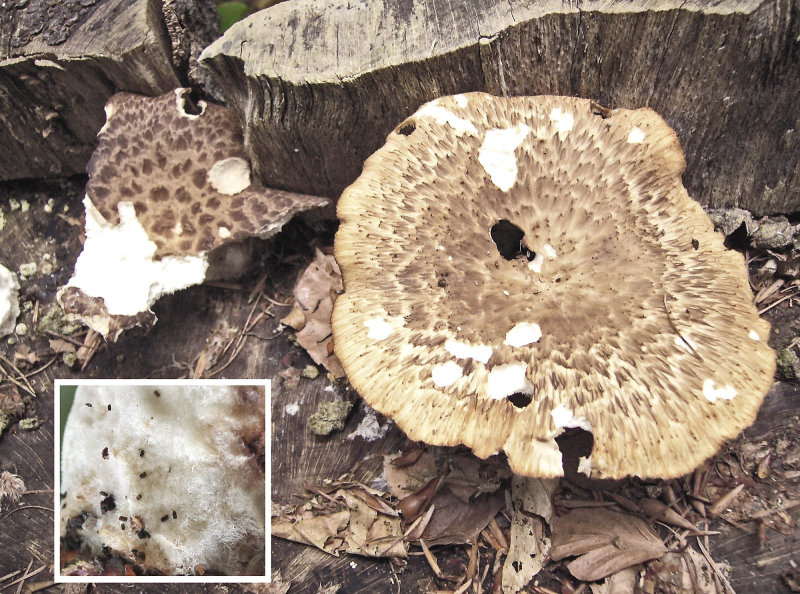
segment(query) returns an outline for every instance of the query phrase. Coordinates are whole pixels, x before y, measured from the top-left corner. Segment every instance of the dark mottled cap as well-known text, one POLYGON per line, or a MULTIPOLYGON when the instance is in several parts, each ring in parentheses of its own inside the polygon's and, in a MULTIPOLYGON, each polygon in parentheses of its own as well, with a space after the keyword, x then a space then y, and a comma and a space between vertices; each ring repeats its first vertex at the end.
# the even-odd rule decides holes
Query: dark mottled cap
POLYGON ((438 99, 423 106, 390 134, 385 145, 366 161, 362 175, 341 196, 335 250, 346 289, 336 302, 332 319, 335 350, 352 384, 373 408, 393 418, 412 439, 440 445, 466 444, 481 458, 504 450, 515 473, 547 477, 563 475, 561 456, 554 438, 570 427, 592 432, 593 453, 581 461, 581 470, 594 477, 673 477, 689 472, 752 422, 774 375, 774 354, 766 343, 770 327, 755 312, 742 255, 728 250, 699 205, 689 197, 680 180, 685 164, 676 135, 652 109, 606 111, 588 100, 553 96, 501 98, 476 93, 438 99))
POLYGON ((249 162, 244 150, 241 127, 234 113, 229 109, 200 101, 198 110, 187 110, 189 88, 177 90, 154 98, 126 93, 115 94, 106 105, 107 121, 98 135, 99 143, 88 165, 87 196, 108 222, 119 223, 118 204, 122 201, 132 202, 138 220, 158 247, 156 257, 196 254, 206 252, 227 242, 255 235, 265 238, 275 234, 296 213, 329 203, 324 198, 270 189, 251 183, 249 162))

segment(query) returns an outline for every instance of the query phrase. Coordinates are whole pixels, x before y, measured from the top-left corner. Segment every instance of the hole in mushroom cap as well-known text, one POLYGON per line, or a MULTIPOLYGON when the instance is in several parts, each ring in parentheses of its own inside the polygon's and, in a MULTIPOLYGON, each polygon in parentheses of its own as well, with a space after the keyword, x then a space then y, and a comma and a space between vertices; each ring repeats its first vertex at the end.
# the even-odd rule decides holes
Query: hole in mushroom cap
POLYGON ((200 98, 200 94, 195 89, 191 89, 189 92, 182 95, 183 101, 183 109, 186 114, 193 115, 201 115, 205 109, 199 104, 200 98))
MULTIPOLYGON (((572 480, 578 475, 581 458, 589 458, 593 449, 593 443, 594 439, 592 433, 583 429, 577 428, 568 428, 555 439, 557 445, 562 454, 562 464, 564 476, 572 480)), ((583 474, 580 474, 584 481, 587 477, 583 474)))
POLYGON ((490 228, 490 235, 498 250, 502 257, 507 260, 512 260, 520 256, 525 256, 529 262, 535 258, 536 254, 528 249, 522 242, 525 233, 517 226, 505 219, 502 219, 490 228))
POLYGON ((405 136, 409 136, 415 131, 416 127, 415 123, 411 120, 410 120, 400 125, 397 129, 397 133, 405 136))
POLYGON ((528 394, 520 392, 517 392, 507 397, 509 402, 517 408, 522 409, 528 406, 532 401, 532 394, 528 394))

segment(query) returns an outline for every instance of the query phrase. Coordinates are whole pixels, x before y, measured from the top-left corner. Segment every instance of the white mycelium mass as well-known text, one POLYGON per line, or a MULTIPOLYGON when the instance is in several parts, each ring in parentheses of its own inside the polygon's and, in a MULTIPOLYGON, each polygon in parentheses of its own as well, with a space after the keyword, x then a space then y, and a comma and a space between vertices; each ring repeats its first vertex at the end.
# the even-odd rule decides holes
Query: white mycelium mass
POLYGON ((544 247, 544 251, 547 257, 551 259, 554 259, 558 257, 558 255, 555 249, 549 244, 545 244, 544 247))
POLYGON ((18 293, 20 286, 15 274, 0 264, 0 336, 4 336, 10 333, 14 330, 20 311, 18 300, 18 293))
POLYGON ((638 127, 634 126, 631 130, 627 138, 627 142, 633 144, 639 144, 643 142, 645 138, 645 132, 638 127))
POLYGON ((442 124, 447 124, 457 132, 468 133, 476 136, 479 132, 473 123, 456 115, 456 114, 441 106, 436 104, 434 101, 423 106, 416 114, 417 116, 430 117, 438 122, 442 124))
POLYGON ((500 399, 517 393, 532 394, 533 390, 533 386, 526 376, 527 364, 523 362, 518 363, 512 363, 496 366, 490 372, 488 378, 488 385, 487 389, 489 398, 500 399))
POLYGON ((364 324, 368 329, 368 338, 379 340, 385 339, 392 333, 392 326, 386 322, 382 317, 376 317, 365 321, 364 324))
POLYGON ((705 398, 712 402, 714 402, 719 399, 731 400, 737 395, 737 391, 731 386, 717 387, 716 383, 711 379, 706 379, 703 384, 703 394, 705 398))
POLYGON ((78 533, 84 544, 97 556, 107 546, 112 552, 146 568, 169 575, 182 575, 201 565, 208 571, 244 575, 264 575, 265 481, 263 468, 248 444, 260 438, 264 444, 264 398, 254 389, 231 386, 83 386, 79 387, 65 427, 61 455, 62 484, 61 533, 63 537, 69 519, 86 514, 78 533))
POLYGON ((487 131, 483 142, 479 150, 478 159, 480 163, 489 175, 493 183, 503 191, 507 191, 515 184, 518 172, 517 160, 515 151, 529 133, 531 129, 523 123, 512 128, 492 129, 487 131))
POLYGON ((157 248, 137 219, 134 207, 130 202, 119 202, 118 207, 120 222, 116 225, 108 222, 94 206, 89 198, 84 197, 86 212, 85 232, 86 238, 68 286, 78 287, 89 296, 102 298, 110 315, 134 315, 147 310, 161 296, 203 282, 208 264, 206 256, 168 256, 159 260, 153 259, 157 248))
POLYGON ((435 385, 439 387, 446 387, 452 384, 460 378, 463 374, 463 369, 456 363, 452 361, 448 361, 448 362, 434 366, 432 373, 432 379, 435 385))
POLYGON ((542 336, 541 328, 537 323, 522 322, 515 325, 512 329, 507 332, 504 342, 507 346, 520 347, 539 341, 542 336))
POLYGON ((444 345, 445 349, 456 358, 463 359, 471 358, 486 364, 492 355, 492 347, 487 345, 472 345, 452 339, 448 339, 444 345))

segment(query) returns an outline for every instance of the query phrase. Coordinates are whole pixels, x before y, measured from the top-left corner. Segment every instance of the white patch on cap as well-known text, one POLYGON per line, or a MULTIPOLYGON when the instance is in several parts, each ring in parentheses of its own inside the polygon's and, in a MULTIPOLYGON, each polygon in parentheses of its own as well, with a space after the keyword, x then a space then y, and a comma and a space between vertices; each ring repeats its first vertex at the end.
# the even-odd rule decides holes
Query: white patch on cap
POLYGON ((458 106, 463 109, 467 107, 468 101, 467 97, 463 94, 459 94, 454 96, 455 101, 458 106))
POLYGON ((441 124, 447 124, 457 132, 478 135, 478 130, 472 122, 458 116, 454 113, 443 107, 433 102, 426 104, 416 112, 416 116, 429 117, 441 124))
POLYGON ((562 140, 573 127, 574 122, 574 118, 572 114, 568 112, 563 112, 561 108, 554 107, 549 116, 551 121, 555 122, 557 131, 561 140, 562 140))
POLYGON ((719 399, 730 400, 734 398, 737 394, 737 393, 734 387, 730 386, 717 387, 715 382, 711 379, 706 379, 703 385, 703 394, 709 401, 714 402, 719 399))
POLYGON ((108 222, 94 206, 89 198, 85 196, 84 203, 86 210, 84 247, 75 265, 74 273, 67 286, 78 287, 88 296, 102 298, 110 315, 134 315, 147 310, 160 296, 203 282, 209 264, 204 253, 193 256, 169 256, 154 260, 157 247, 136 217, 135 208, 131 202, 120 202, 117 206, 120 222, 115 225, 108 222))
POLYGON ((577 471, 583 474, 588 477, 591 477, 591 470, 592 468, 591 457, 579 456, 579 462, 577 471))
POLYGON ((107 131, 111 119, 115 113, 115 109, 112 103, 110 101, 105 105, 104 109, 106 117, 106 121, 98 132, 97 135, 99 136, 107 131))
POLYGON ((207 173, 207 178, 211 186, 217 191, 223 194, 230 195, 235 195, 250 186, 251 182, 251 171, 248 161, 240 157, 229 157, 218 161, 214 163, 207 173))
POLYGON ((177 221, 176 223, 171 230, 174 235, 179 236, 182 234, 183 230, 181 221, 177 221))
POLYGON ((638 127, 634 126, 631 130, 627 138, 627 142, 633 144, 639 144, 643 142, 645 138, 645 134, 643 130, 638 127))
POLYGON ((566 407, 564 404, 561 404, 551 411, 551 415, 554 423, 557 428, 579 428, 588 431, 592 430, 591 425, 585 417, 574 417, 574 412, 566 407))
POLYGON ((507 346, 520 347, 533 343, 538 342, 542 336, 541 328, 537 323, 522 322, 515 325, 512 329, 507 332, 504 342, 507 346))
POLYGON ((692 354, 697 353, 697 347, 696 343, 685 335, 676 335, 674 341, 675 345, 692 354))
POLYGON ((528 268, 532 271, 536 273, 541 273, 542 265, 544 261, 544 256, 540 253, 536 253, 534 259, 528 263, 528 268))
POLYGON ((432 373, 432 380, 437 387, 448 387, 462 377, 463 373, 463 369, 456 363, 452 361, 448 361, 448 362, 434 366, 432 373))
POLYGON ((384 340, 392 333, 392 326, 379 316, 371 319, 367 320, 362 323, 369 329, 367 337, 372 339, 379 340, 384 340))
POLYGON ((556 251, 553 247, 553 246, 549 244, 545 244, 544 247, 544 251, 547 257, 551 259, 555 259, 559 256, 558 255, 556 251))
POLYGON ((231 236, 231 232, 227 227, 221 226, 218 229, 218 234, 220 238, 225 239, 230 238, 231 236))
POLYGON ((478 344, 474 345, 452 339, 448 339, 444 345, 445 349, 451 354, 457 358, 462 359, 466 359, 471 358, 485 364, 490 358, 493 352, 492 346, 478 344))
POLYGON ((176 100, 176 108, 180 116, 193 120, 201 116, 205 111, 207 104, 204 100, 200 100, 197 104, 200 110, 200 114, 191 114, 185 111, 186 98, 183 96, 191 91, 190 89, 184 88, 175 88, 176 100))
POLYGON ((515 151, 529 133, 531 129, 524 124, 520 124, 513 128, 493 129, 487 131, 483 142, 479 150, 478 160, 490 177, 493 183, 503 191, 508 191, 516 181, 518 169, 515 151))
POLYGON ((501 399, 512 395, 516 393, 533 394, 533 386, 526 376, 527 364, 523 362, 499 365, 493 368, 490 372, 488 378, 488 385, 487 389, 489 397, 495 399, 501 399))
POLYGON ((751 340, 758 341, 760 340, 760 337, 758 333, 754 330, 750 330, 750 331, 748 335, 751 340))

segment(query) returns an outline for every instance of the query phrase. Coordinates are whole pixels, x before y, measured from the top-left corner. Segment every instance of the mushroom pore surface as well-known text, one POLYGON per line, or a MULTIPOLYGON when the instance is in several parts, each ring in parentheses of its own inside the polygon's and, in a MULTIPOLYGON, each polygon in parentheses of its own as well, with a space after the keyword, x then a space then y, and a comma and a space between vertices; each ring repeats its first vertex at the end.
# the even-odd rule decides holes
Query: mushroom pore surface
POLYGON ((551 96, 503 98, 474 93, 441 98, 423 106, 390 134, 384 147, 369 158, 359 179, 345 190, 337 206, 340 225, 334 248, 346 288, 335 304, 332 321, 336 353, 354 387, 376 409, 394 419, 411 438, 439 445, 467 444, 480 458, 505 450, 513 471, 527 476, 562 476, 561 456, 554 438, 570 427, 592 432, 593 451, 580 467, 594 477, 675 477, 690 471, 753 421, 774 374, 774 353, 766 344, 770 327, 755 312, 742 255, 727 250, 700 206, 689 197, 680 180, 685 164, 676 135, 652 109, 602 111, 589 100, 551 96))

